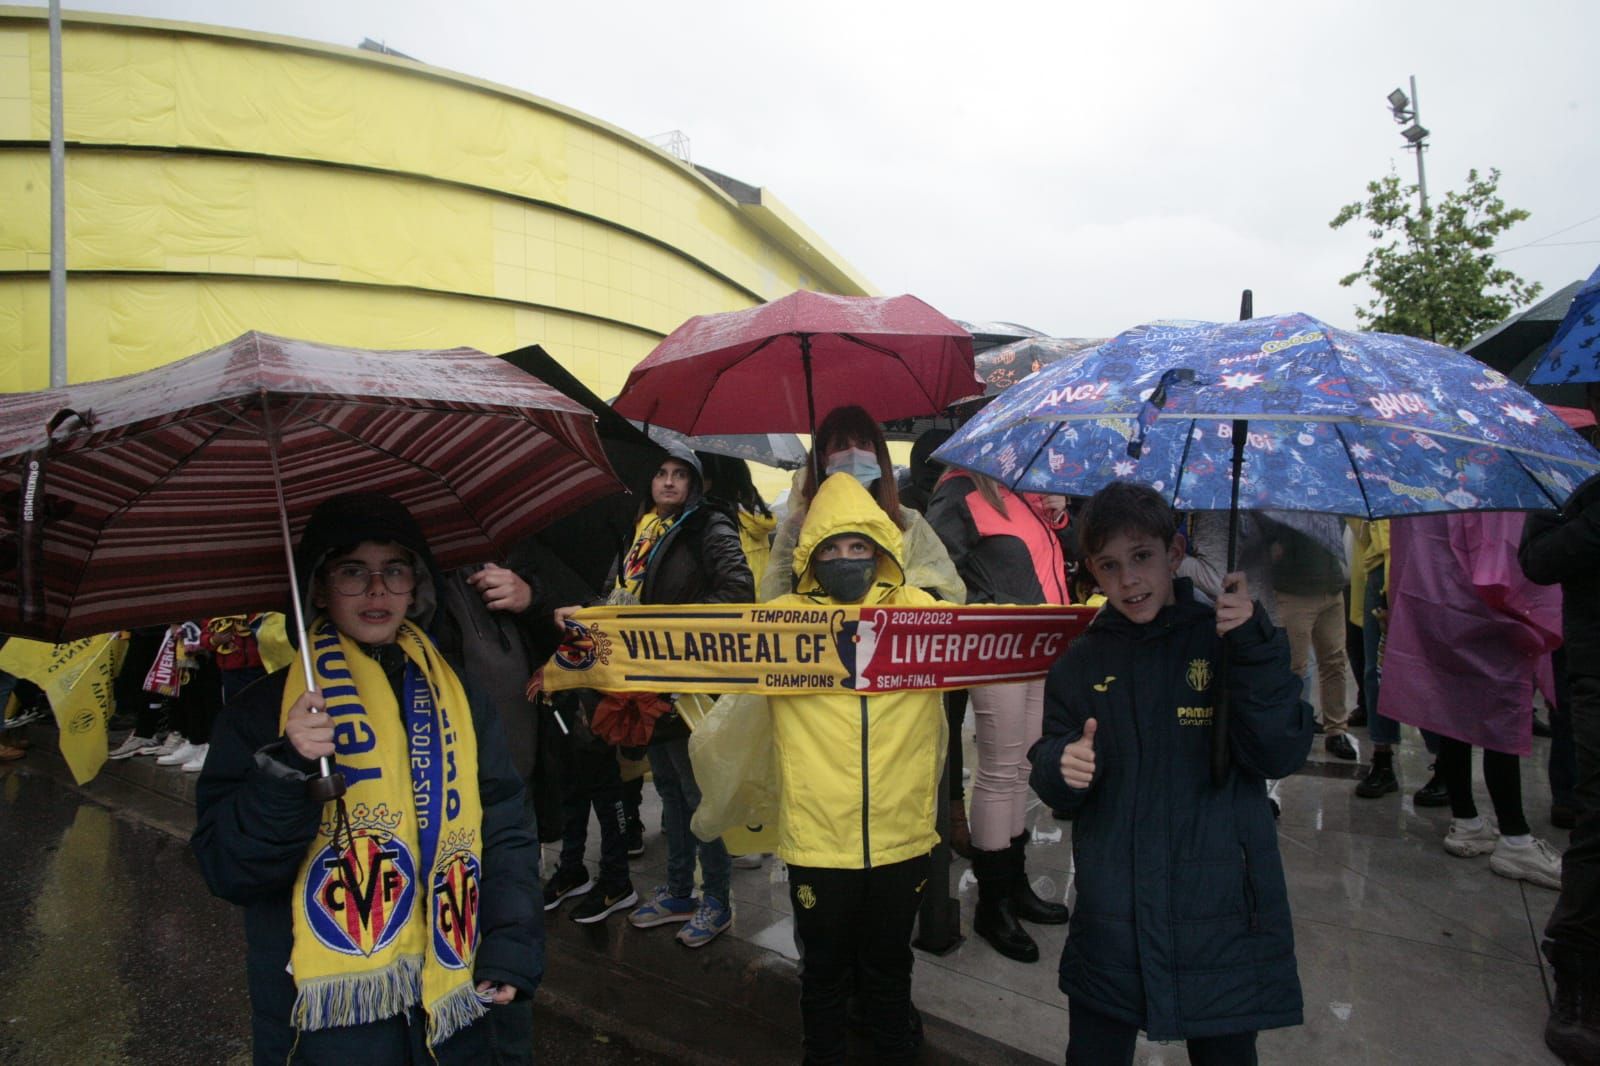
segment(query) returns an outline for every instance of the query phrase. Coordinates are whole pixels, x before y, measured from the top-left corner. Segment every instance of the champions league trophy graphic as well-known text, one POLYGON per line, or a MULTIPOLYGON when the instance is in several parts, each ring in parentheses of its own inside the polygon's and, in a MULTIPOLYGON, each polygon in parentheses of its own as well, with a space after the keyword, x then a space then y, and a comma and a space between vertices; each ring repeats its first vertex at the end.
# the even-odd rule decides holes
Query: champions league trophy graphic
POLYGON ((871 665, 876 649, 880 625, 886 621, 886 613, 880 610, 873 612, 873 619, 862 617, 860 621, 845 621, 845 611, 835 611, 830 619, 830 634, 834 643, 836 653, 847 674, 843 684, 847 688, 865 690, 871 688, 871 679, 861 677, 859 671, 871 665))

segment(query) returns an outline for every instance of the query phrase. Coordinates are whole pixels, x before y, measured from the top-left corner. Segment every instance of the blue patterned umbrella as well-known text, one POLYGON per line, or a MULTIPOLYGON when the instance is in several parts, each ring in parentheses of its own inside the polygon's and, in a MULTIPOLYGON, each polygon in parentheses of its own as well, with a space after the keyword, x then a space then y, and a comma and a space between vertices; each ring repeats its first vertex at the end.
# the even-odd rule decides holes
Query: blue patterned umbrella
POLYGON ((1151 484, 1181 510, 1271 509, 1325 512, 1375 518, 1443 511, 1557 508, 1577 485, 1600 469, 1595 451, 1536 400, 1501 374, 1458 352, 1412 337, 1336 330, 1303 313, 1231 323, 1159 322, 1135 328, 1092 350, 1065 358, 1002 394, 940 449, 935 459, 995 477, 1016 490, 1088 495, 1115 479, 1151 484), (1236 440, 1243 443, 1238 499, 1232 498, 1236 440))
POLYGON ((1530 385, 1547 385, 1586 382, 1600 382, 1600 268, 1598 266, 1573 301, 1548 349, 1528 379, 1530 385))

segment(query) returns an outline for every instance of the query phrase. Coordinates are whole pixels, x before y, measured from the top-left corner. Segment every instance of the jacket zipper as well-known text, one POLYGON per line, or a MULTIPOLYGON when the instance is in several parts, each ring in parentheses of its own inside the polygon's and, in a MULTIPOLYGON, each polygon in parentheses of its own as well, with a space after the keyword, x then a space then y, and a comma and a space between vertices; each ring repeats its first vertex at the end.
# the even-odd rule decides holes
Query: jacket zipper
POLYGON ((861 720, 861 755, 862 801, 861 830, 862 828, 864 869, 872 869, 869 828, 870 794, 868 771, 868 706, 867 697, 859 696, 861 720))
POLYGON ((1240 847, 1244 870, 1244 895, 1247 909, 1250 931, 1255 932, 1259 930, 1259 922, 1255 892, 1252 883, 1248 851, 1242 843, 1240 847))

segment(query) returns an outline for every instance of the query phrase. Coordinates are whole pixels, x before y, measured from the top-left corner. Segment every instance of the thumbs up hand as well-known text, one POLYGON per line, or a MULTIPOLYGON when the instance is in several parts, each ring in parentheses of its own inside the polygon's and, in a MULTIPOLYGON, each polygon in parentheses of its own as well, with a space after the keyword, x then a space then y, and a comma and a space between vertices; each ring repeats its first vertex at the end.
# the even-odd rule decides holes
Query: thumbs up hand
POLYGON ((1096 769, 1094 743, 1097 726, 1097 719, 1090 718, 1085 722, 1083 734, 1079 739, 1067 745, 1063 752, 1060 764, 1062 776, 1068 786, 1077 789, 1086 789, 1092 784, 1096 769))

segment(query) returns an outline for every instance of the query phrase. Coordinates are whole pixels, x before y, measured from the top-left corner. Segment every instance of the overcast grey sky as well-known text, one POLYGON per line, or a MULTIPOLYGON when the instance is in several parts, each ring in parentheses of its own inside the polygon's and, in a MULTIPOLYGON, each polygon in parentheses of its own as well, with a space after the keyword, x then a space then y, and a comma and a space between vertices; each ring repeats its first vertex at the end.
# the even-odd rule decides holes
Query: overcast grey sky
POLYGON ((1369 242, 1357 226, 1331 231, 1327 220, 1393 166, 1409 184, 1416 173, 1383 98, 1416 74, 1423 122, 1434 134, 1426 163, 1431 197, 1463 185, 1468 168, 1500 167, 1505 200, 1533 214, 1505 238, 1503 263, 1551 289, 1589 274, 1600 259, 1600 142, 1592 47, 1600 26, 1600 5, 1586 0, 1375 2, 919 3, 816 0, 803 4, 614 2, 549 4, 506 0, 256 0, 91 0, 86 9, 230 25, 352 46, 368 36, 429 63, 526 90, 646 136, 677 128, 691 139, 693 160, 771 190, 886 293, 912 291, 956 318, 1016 320, 1060 336, 1105 336, 1154 317, 1233 318, 1241 288, 1254 288, 1257 314, 1301 310, 1349 327, 1358 293, 1336 282, 1359 267, 1369 242))

